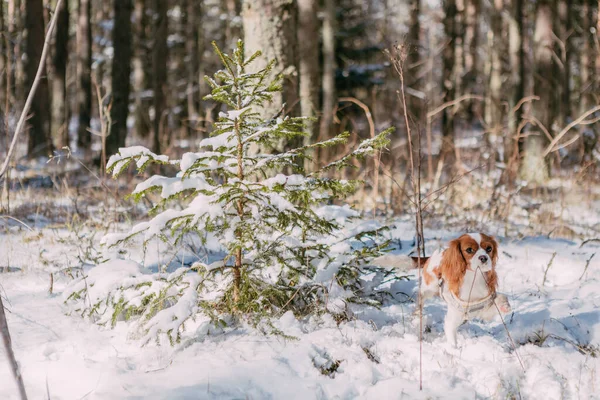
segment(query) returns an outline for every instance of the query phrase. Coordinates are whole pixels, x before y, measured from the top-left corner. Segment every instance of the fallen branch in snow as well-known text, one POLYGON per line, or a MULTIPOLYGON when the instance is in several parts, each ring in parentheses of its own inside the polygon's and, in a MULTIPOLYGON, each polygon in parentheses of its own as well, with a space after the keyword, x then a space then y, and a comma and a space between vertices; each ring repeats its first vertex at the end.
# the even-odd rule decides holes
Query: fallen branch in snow
POLYGON ((50 45, 53 31, 56 25, 59 13, 56 10, 59 10, 62 4, 63 0, 58 0, 55 7, 55 12, 52 14, 52 18, 46 34, 41 56, 36 75, 15 129, 15 133, 5 160, 0 171, 0 180, 8 169, 9 163, 15 149, 17 140, 21 131, 22 131, 30 108, 41 79, 50 45))
POLYGON ((15 380, 18 388, 21 400, 26 400, 27 397, 23 381, 16 358, 13 351, 12 344, 3 304, 1 295, 0 298, 0 333, 2 337, 8 361, 15 380))

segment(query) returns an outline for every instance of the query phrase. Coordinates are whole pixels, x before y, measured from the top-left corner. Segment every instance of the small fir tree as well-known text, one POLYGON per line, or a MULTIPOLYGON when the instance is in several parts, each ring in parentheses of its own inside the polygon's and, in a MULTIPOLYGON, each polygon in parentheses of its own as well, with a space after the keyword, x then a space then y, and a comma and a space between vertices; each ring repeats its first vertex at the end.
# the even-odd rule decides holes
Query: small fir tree
MULTIPOLYGON (((114 245, 135 235, 142 234, 146 242, 156 236, 178 243, 193 232, 205 240, 210 237, 218 240, 226 255, 222 260, 209 264, 196 263, 193 268, 204 278, 191 289, 199 293, 217 288, 218 296, 198 296, 199 307, 211 315, 231 314, 263 317, 282 310, 293 302, 298 307, 310 308, 326 290, 324 282, 338 275, 341 287, 347 286, 357 291, 356 281, 366 260, 380 254, 381 242, 374 246, 376 231, 371 224, 366 228, 347 225, 360 215, 349 207, 330 204, 355 190, 357 182, 322 177, 329 169, 349 167, 351 157, 365 157, 388 144, 389 129, 370 139, 361 142, 353 152, 308 175, 301 168, 311 149, 345 143, 349 134, 343 134, 332 139, 278 153, 270 153, 266 151, 282 142, 299 143, 298 137, 305 135, 306 118, 275 117, 266 121, 261 119, 259 111, 281 87, 281 76, 270 82, 268 77, 274 63, 255 73, 246 72, 247 65, 260 56, 260 52, 244 58, 244 47, 241 40, 231 55, 224 54, 213 44, 224 66, 213 78, 206 78, 213 91, 206 98, 223 104, 229 111, 221 113, 212 135, 199 143, 200 151, 185 153, 178 161, 157 155, 142 147, 124 148, 110 158, 107 168, 116 177, 134 161, 140 172, 153 163, 176 166, 180 170, 175 177, 153 176, 137 186, 132 194, 137 200, 157 189, 162 198, 152 211, 155 215, 151 220, 138 224, 129 233, 107 236, 105 244, 114 245), (184 199, 186 205, 178 209, 172 208, 175 199, 184 199)), ((117 295, 114 302, 119 304, 119 311, 128 310, 117 295)), ((142 301, 155 306, 157 302, 142 301)), ((174 276, 181 280, 181 273, 174 276)))

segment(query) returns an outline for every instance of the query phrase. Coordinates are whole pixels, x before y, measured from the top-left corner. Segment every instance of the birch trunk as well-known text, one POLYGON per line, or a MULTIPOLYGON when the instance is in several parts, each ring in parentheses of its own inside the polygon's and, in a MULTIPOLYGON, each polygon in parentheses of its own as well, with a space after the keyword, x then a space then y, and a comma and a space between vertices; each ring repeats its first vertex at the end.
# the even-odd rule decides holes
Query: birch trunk
MULTIPOLYGON (((319 107, 319 27, 317 14, 318 8, 318 0, 298 0, 298 14, 299 18, 298 35, 299 59, 300 89, 300 103, 301 115, 307 117, 316 118, 319 107)), ((316 122, 310 122, 307 128, 309 135, 305 139, 306 144, 310 143, 316 139, 316 122)))

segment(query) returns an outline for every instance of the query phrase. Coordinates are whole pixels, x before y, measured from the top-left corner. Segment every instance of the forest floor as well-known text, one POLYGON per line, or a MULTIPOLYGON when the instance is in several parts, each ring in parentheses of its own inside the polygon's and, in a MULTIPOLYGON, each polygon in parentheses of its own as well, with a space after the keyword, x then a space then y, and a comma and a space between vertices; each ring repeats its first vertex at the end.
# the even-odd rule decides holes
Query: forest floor
MULTIPOLYGON (((600 221, 600 202, 573 204, 564 208, 562 224, 571 225, 569 238, 537 234, 514 223, 509 230, 502 224, 486 223, 486 232, 497 235, 501 252, 497 268, 500 278, 500 291, 507 294, 514 312, 506 317, 506 330, 500 319, 490 323, 470 323, 460 327, 458 349, 448 348, 443 333, 444 304, 437 299, 426 303, 426 329, 422 346, 423 392, 419 391, 419 349, 418 326, 412 316, 415 304, 406 297, 413 294, 417 279, 389 282, 386 288, 394 297, 379 309, 365 305, 351 305, 353 319, 338 324, 329 314, 297 321, 289 311, 274 324, 296 340, 264 335, 249 327, 239 327, 214 336, 194 331, 177 346, 145 346, 127 337, 129 322, 118 322, 115 328, 101 327, 69 313, 62 294, 76 268, 88 270, 101 260, 118 256, 98 247, 102 234, 97 227, 105 219, 99 211, 87 207, 88 220, 51 221, 40 207, 23 209, 28 202, 22 201, 20 222, 7 218, 0 220, 0 266, 10 270, 0 274, 0 292, 7 308, 13 344, 30 398, 71 399, 301 399, 462 398, 587 399, 600 397, 600 241, 593 241, 600 221), (54 272, 53 292, 49 294, 50 272, 54 272)), ((439 223, 425 232, 428 249, 432 250, 467 230, 463 216, 456 214, 452 223, 439 223)), ((145 253, 135 244, 122 256, 148 265, 173 262, 174 250, 151 246, 145 253)), ((397 253, 410 252, 414 234, 411 216, 395 220, 394 239, 405 246, 397 253)), ((0 399, 15 399, 17 394, 4 352, 0 350, 0 399)), ((64 198, 53 203, 55 216, 61 208, 84 207, 64 198)), ((125 230, 130 221, 111 225, 111 230, 125 230)), ((12 205, 19 211, 19 199, 12 205)))

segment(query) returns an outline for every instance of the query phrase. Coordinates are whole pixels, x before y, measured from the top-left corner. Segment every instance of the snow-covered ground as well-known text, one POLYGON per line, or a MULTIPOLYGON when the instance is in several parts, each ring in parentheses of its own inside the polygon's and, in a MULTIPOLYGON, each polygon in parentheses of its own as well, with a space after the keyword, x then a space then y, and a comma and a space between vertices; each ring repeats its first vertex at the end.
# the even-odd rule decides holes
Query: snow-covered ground
MULTIPOLYGON (((446 347, 443 331, 444 305, 437 299, 426 305, 427 327, 422 348, 423 392, 419 392, 419 348, 418 331, 411 315, 415 304, 406 300, 404 293, 412 294, 415 280, 390 283, 389 289, 396 298, 380 310, 366 306, 352 306, 355 319, 338 324, 328 315, 297 321, 289 311, 277 322, 278 327, 298 340, 286 340, 279 336, 264 336, 252 329, 242 327, 217 335, 201 334, 174 347, 140 346, 139 342, 127 340, 128 322, 119 322, 115 329, 103 328, 77 316, 69 316, 61 294, 70 279, 57 273, 52 294, 48 294, 49 270, 59 270, 71 261, 95 257, 95 237, 86 248, 84 237, 46 228, 40 234, 17 232, 15 227, 12 234, 0 233, 0 266, 11 265, 16 271, 0 274, 0 290, 5 302, 14 346, 30 398, 73 399, 305 399, 467 398, 580 399, 600 398, 600 253, 600 242, 583 243, 542 237, 529 237, 522 239, 500 238, 501 255, 499 261, 500 291, 508 294, 514 313, 506 318, 506 325, 516 345, 516 353, 500 320, 489 324, 472 323, 459 328, 459 349, 446 347), (336 371, 328 376, 322 370, 336 371)), ((0 399, 17 399, 17 392, 10 373, 4 351, 0 349, 0 399)), ((463 232, 426 231, 430 248, 463 232)), ((409 245, 414 233, 407 222, 395 231, 409 245)))

